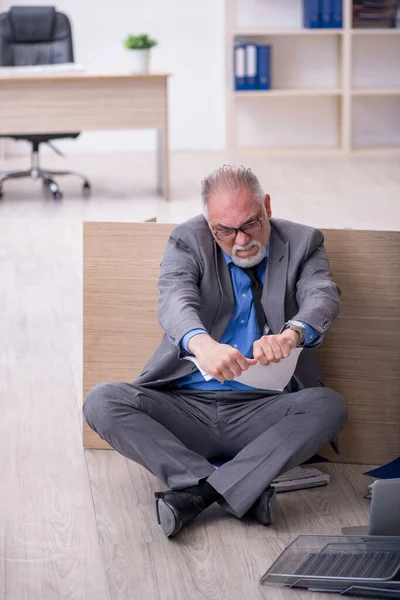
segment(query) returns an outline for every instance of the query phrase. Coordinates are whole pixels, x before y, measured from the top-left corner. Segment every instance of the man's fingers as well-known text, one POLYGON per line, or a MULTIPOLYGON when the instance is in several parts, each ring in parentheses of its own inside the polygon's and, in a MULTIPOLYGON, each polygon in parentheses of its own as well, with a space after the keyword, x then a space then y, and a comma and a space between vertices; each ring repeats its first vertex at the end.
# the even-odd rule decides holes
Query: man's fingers
POLYGON ((226 365, 232 372, 235 377, 237 377, 241 375, 243 371, 243 370, 240 365, 236 362, 231 362, 226 365))
POLYGON ((224 366, 220 371, 222 375, 221 383, 222 382, 226 380, 231 381, 234 377, 235 376, 230 367, 226 366, 224 366))
POLYGON ((246 359, 238 350, 232 349, 230 352, 226 353, 224 357, 218 361, 216 365, 211 369, 208 370, 209 374, 222 383, 225 381, 229 381, 241 375, 243 371, 247 370, 251 364, 256 364, 257 361, 253 359, 246 359))
POLYGON ((256 341, 253 346, 253 355, 255 360, 260 364, 265 366, 273 362, 276 363, 289 356, 292 348, 288 339, 278 336, 263 336, 261 339, 256 341))
POLYGON ((217 368, 211 369, 209 370, 209 374, 214 378, 218 380, 221 384, 222 383, 227 380, 232 380, 234 376, 234 374, 228 368, 224 367, 219 367, 221 368, 217 368))
POLYGON ((277 362, 277 360, 276 360, 273 348, 271 346, 267 346, 263 348, 264 352, 265 355, 269 362, 277 362))
POLYGON ((283 340, 281 343, 281 349, 283 357, 283 358, 287 358, 290 355, 291 351, 292 348, 290 344, 287 340, 283 340))
POLYGON ((260 364, 265 366, 269 364, 269 362, 266 356, 262 347, 259 342, 258 342, 253 345, 253 355, 255 360, 260 364))
MULTIPOLYGON (((283 354, 280 345, 276 339, 277 338, 273 338, 269 343, 269 351, 273 356, 274 357, 270 359, 271 361, 272 362, 278 362, 283 359, 283 354)), ((270 355, 266 353, 268 357, 270 355)))
POLYGON ((256 363, 257 362, 253 359, 249 359, 245 357, 241 354, 239 352, 239 356, 237 358, 237 363, 239 366, 242 372, 247 370, 249 366, 256 363))
POLYGON ((234 350, 226 356, 224 358, 221 362, 220 367, 221 370, 225 368, 229 369, 233 374, 233 376, 240 376, 243 370, 239 362, 243 357, 239 351, 234 350))
POLYGON ((238 353, 230 357, 224 363, 220 368, 220 371, 223 376, 225 380, 231 380, 235 377, 238 377, 252 365, 256 364, 258 360, 252 359, 248 359, 239 352, 238 353))
POLYGON ((269 365, 270 363, 270 362, 266 356, 264 355, 266 354, 261 354, 257 362, 262 365, 265 366, 269 365))
POLYGON ((209 369, 209 374, 215 379, 222 383, 233 378, 233 375, 230 370, 224 368, 218 369, 219 368, 209 369))
POLYGON ((253 346, 253 352, 254 358, 256 358, 258 363, 264 366, 268 365, 271 362, 276 362, 274 353, 271 347, 270 343, 270 339, 268 336, 264 336, 256 341, 253 346))

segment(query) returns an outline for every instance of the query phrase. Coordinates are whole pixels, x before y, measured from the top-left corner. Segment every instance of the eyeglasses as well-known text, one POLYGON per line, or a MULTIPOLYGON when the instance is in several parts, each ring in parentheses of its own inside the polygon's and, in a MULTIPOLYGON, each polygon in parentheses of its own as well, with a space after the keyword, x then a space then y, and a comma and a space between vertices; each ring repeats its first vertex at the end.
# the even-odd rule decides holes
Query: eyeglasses
POLYGON ((258 219, 251 222, 245 224, 240 227, 236 228, 225 228, 217 229, 211 228, 216 237, 221 241, 226 241, 235 239, 239 231, 246 235, 250 235, 255 233, 261 229, 263 224, 263 218, 259 217, 258 219))

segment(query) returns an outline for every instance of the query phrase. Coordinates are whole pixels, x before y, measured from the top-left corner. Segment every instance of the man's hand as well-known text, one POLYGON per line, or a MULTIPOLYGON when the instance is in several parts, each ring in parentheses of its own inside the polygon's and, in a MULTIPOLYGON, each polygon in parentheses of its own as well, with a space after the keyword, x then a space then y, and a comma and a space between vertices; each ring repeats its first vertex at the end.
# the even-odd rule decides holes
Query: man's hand
POLYGON ((194 336, 189 340, 188 349, 194 354, 198 361, 201 368, 213 377, 222 383, 226 380, 231 380, 239 375, 257 362, 255 359, 249 359, 243 356, 238 350, 227 344, 221 344, 212 339, 208 334, 199 334, 194 336))
POLYGON ((253 354, 258 363, 262 365, 267 365, 272 362, 276 363, 290 355, 291 350, 297 346, 299 339, 299 334, 293 330, 288 329, 278 335, 271 335, 262 337, 253 344, 253 354))

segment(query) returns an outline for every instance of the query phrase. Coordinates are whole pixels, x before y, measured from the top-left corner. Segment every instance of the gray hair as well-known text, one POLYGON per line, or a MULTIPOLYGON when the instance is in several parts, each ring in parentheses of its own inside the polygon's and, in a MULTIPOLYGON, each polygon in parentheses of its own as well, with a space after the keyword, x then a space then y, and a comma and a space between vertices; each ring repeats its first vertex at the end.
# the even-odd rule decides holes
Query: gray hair
POLYGON ((218 192, 227 192, 233 193, 243 189, 248 189, 254 194, 255 198, 259 204, 264 205, 265 194, 261 185, 258 179, 249 168, 239 165, 224 165, 213 171, 202 180, 201 185, 201 192, 203 208, 203 212, 206 218, 208 217, 208 210, 207 206, 210 197, 214 195, 218 192))

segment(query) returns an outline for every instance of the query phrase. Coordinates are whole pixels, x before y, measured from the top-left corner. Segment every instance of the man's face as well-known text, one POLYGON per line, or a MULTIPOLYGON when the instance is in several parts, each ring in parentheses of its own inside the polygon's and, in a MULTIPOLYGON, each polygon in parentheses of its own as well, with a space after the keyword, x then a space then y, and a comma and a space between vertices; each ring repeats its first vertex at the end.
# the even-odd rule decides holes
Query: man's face
POLYGON ((250 190, 244 189, 233 194, 225 191, 210 197, 208 204, 208 222, 214 238, 223 251, 230 255, 235 265, 246 268, 259 264, 265 256, 270 233, 269 217, 271 216, 270 197, 266 195, 264 205, 259 204, 250 190), (235 232, 231 230, 240 227, 246 228, 246 232, 242 231, 235 232))

